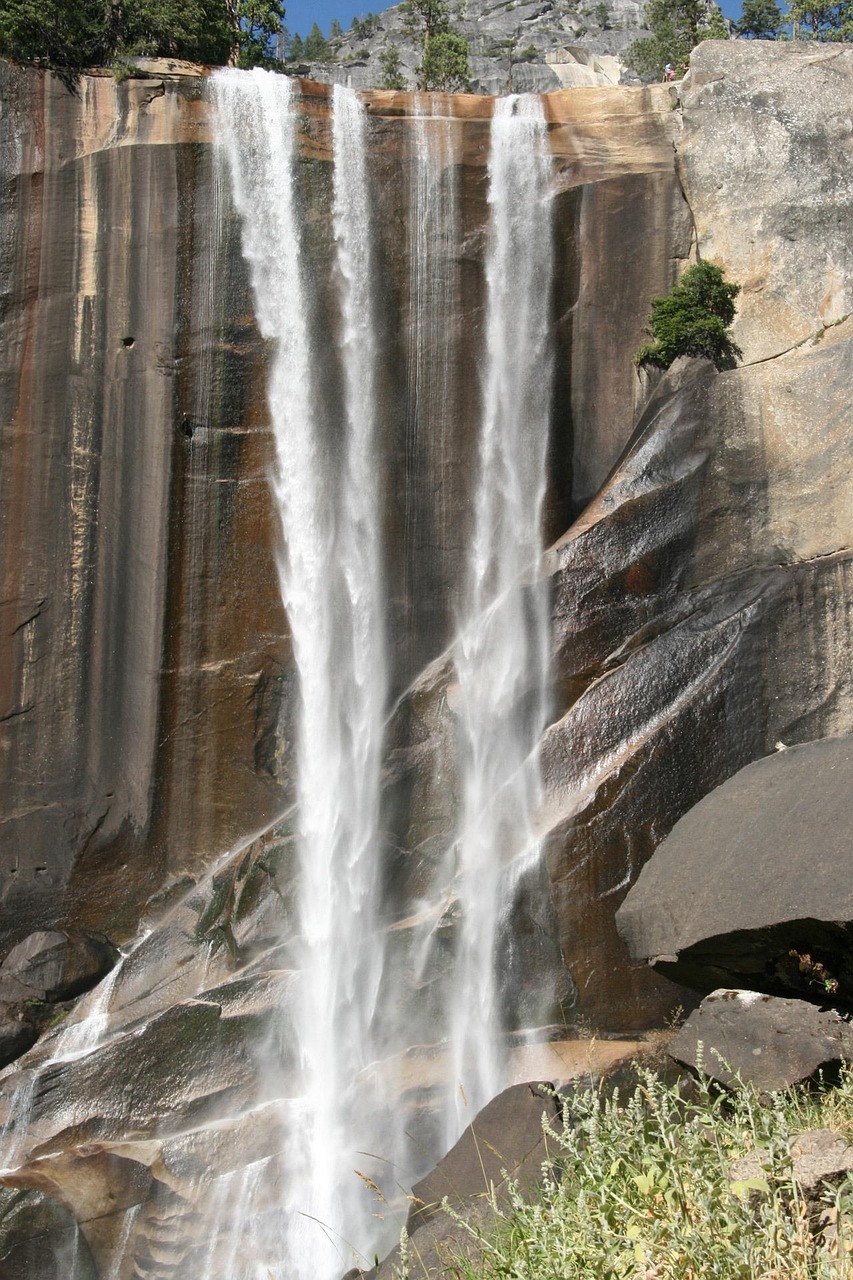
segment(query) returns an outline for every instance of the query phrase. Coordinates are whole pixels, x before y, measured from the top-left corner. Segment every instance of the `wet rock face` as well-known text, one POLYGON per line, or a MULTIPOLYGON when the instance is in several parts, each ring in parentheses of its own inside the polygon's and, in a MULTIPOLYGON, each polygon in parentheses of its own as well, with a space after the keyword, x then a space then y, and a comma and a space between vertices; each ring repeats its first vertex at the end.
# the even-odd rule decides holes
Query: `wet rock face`
MULTIPOLYGON (((276 570, 279 533, 267 483, 273 455, 265 403, 266 367, 226 183, 217 176, 203 79, 170 74, 116 85, 111 77, 84 78, 74 95, 50 75, 2 66, 4 184, 0 214, 0 269, 5 297, 0 374, 2 509, 2 779, 5 813, 0 829, 0 952, 36 928, 70 925, 127 940, 147 903, 156 913, 218 857, 269 825, 292 801, 291 751, 295 677, 276 570)), ((447 646, 457 613, 475 462, 478 385, 470 371, 480 333, 490 100, 435 99, 447 145, 434 199, 456 199, 458 226, 437 225, 429 278, 418 276, 417 133, 406 95, 376 94, 368 98, 387 365, 380 376, 394 687, 402 689, 447 646), (418 289, 444 289, 428 333, 416 314, 418 289), (413 331, 424 341, 417 362, 406 344, 413 331)), ((549 535, 556 536, 571 518, 574 438, 587 490, 611 464, 629 427, 635 383, 631 363, 647 296, 666 287, 672 275, 670 223, 687 226, 670 156, 674 124, 668 89, 584 91, 551 99, 559 251, 552 308, 563 359, 557 375, 549 535), (601 282, 619 244, 642 226, 647 250, 622 288, 624 321, 577 326, 574 307, 602 315, 602 298, 586 302, 580 262, 601 282)), ((322 211, 330 193, 329 92, 319 85, 304 86, 305 201, 322 211)), ((307 251, 325 280, 331 229, 328 209, 307 219, 307 251)), ((334 335, 337 302, 319 287, 314 322, 334 335)))
POLYGON ((79 934, 54 931, 37 931, 12 948, 0 966, 0 1066, 11 1062, 33 1044, 44 1029, 67 1012, 71 1000, 92 987, 108 972, 117 958, 117 952, 108 943, 79 934))

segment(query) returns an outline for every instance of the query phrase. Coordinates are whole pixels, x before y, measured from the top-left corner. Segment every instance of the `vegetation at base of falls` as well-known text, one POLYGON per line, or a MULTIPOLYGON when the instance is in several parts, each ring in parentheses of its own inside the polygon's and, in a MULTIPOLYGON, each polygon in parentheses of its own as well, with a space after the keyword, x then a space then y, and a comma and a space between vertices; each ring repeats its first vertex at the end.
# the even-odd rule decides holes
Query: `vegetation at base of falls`
MULTIPOLYGON (((577 1091, 567 1105, 566 1123, 559 1132, 543 1119, 552 1156, 544 1168, 544 1184, 535 1200, 512 1181, 507 1196, 491 1196, 492 1222, 480 1230, 449 1209, 468 1244, 446 1273, 462 1280, 704 1280, 850 1280, 853 1245, 853 1175, 805 1194, 794 1173, 791 1147, 796 1136, 810 1129, 827 1128, 853 1140, 853 1070, 846 1068, 836 1088, 802 1088, 768 1096, 745 1084, 723 1094, 701 1080, 689 1094, 643 1070, 632 1097, 577 1091)), ((403 1276, 418 1277, 416 1234, 405 1243, 403 1276)))
POLYGON ((686 71, 692 49, 704 39, 729 39, 729 32, 720 8, 711 0, 647 0, 645 24, 653 32, 651 36, 633 41, 624 54, 626 63, 642 77, 648 79, 661 79, 668 64, 678 76, 686 71))
POLYGON ((743 353, 731 336, 730 326, 735 316, 735 299, 740 290, 740 285, 725 282, 722 268, 703 260, 689 267, 667 295, 652 299, 648 331, 655 341, 641 347, 636 354, 635 363, 639 366, 649 364, 666 369, 680 356, 697 356, 711 359, 718 370, 733 368, 743 353))
POLYGON ((421 62, 417 68, 418 89, 422 91, 466 91, 470 86, 469 41, 452 30, 449 7, 445 0, 405 0, 401 7, 404 14, 404 25, 409 32, 418 36, 422 43, 421 62))
POLYGON ((271 45, 281 30, 284 16, 283 0, 125 0, 120 6, 108 0, 0 0, 0 56, 22 63, 35 63, 66 73, 80 71, 87 67, 116 65, 118 79, 127 78, 127 58, 135 56, 174 57, 218 66, 230 61, 244 67, 273 64, 271 45))

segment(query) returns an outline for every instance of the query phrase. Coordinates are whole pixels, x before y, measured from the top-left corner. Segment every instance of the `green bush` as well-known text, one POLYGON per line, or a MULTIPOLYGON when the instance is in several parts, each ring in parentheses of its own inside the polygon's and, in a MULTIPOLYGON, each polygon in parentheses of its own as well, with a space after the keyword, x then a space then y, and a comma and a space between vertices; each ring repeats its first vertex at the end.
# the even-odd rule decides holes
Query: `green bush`
MULTIPOLYGON (((839 1280, 850 1275, 853 1178, 849 1174, 839 1189, 824 1187, 817 1194, 837 1234, 834 1241, 813 1231, 815 1206, 807 1201, 792 1172, 791 1141, 808 1128, 834 1128, 849 1140, 853 1121, 853 1082, 848 1068, 837 1090, 764 1095, 745 1085, 724 1096, 701 1083, 693 1102, 649 1072, 641 1073, 639 1086, 629 1099, 580 1091, 572 1095, 565 1127, 558 1131, 544 1122, 551 1153, 538 1199, 511 1182, 508 1199, 492 1199, 493 1224, 482 1231, 452 1213, 469 1238, 474 1260, 460 1259, 450 1274, 469 1280, 718 1280, 839 1280)), ((418 1274, 416 1235, 407 1245, 409 1277, 414 1280, 418 1274)))
POLYGON ((639 348, 634 361, 639 366, 650 364, 666 369, 681 355, 711 358, 718 370, 733 368, 743 353, 733 339, 729 328, 735 316, 734 299, 740 291, 740 285, 724 282, 722 268, 708 262, 699 262, 687 269, 681 279, 666 296, 653 298, 648 331, 656 340, 639 348))

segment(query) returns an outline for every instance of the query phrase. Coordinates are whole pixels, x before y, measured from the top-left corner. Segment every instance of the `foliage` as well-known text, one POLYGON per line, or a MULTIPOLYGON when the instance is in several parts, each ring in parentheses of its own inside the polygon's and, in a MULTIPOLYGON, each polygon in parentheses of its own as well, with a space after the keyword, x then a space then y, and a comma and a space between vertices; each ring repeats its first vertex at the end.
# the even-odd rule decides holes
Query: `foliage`
POLYGON ((313 61, 321 61, 327 56, 328 50, 327 42, 316 20, 312 26, 310 31, 303 44, 303 55, 306 60, 313 61))
POLYGON ((463 37, 448 31, 435 34, 426 41, 421 62, 418 71, 422 89, 450 92, 467 90, 470 84, 469 53, 468 41, 463 37))
POLYGON ((823 41, 846 41, 853 40, 853 2, 849 0, 840 0, 836 3, 825 3, 821 0, 793 0, 788 16, 788 20, 798 25, 800 36, 823 41))
POLYGON ((244 69, 260 66, 270 67, 278 64, 273 53, 274 43, 283 31, 284 7, 283 0, 239 0, 236 9, 236 13, 240 34, 236 61, 238 66, 244 69))
POLYGON ((593 7, 592 14, 596 23, 601 29, 606 30, 610 29, 610 12, 606 3, 600 2, 593 7))
MULTIPOLYGON (((573 1092, 566 1124, 559 1132, 543 1120, 551 1154, 539 1200, 532 1200, 517 1183, 510 1183, 508 1200, 491 1199, 495 1225, 482 1232, 448 1210, 471 1236, 470 1251, 480 1255, 476 1261, 459 1260, 452 1274, 472 1280, 544 1280, 545 1276, 568 1280, 706 1280, 839 1280, 850 1275, 849 1251, 853 1248, 853 1178, 849 1175, 836 1192, 826 1187, 817 1194, 838 1231, 835 1247, 811 1231, 810 1206, 792 1173, 790 1140, 805 1129, 832 1125, 848 1135, 853 1121, 853 1079, 847 1069, 837 1090, 813 1094, 797 1091, 760 1097, 754 1087, 740 1086, 725 1096, 699 1082, 693 1102, 649 1072, 640 1072, 640 1084, 630 1098, 573 1092), (751 1168, 734 1170, 733 1161, 752 1156, 751 1168)), ((417 1277, 416 1236, 407 1242, 404 1274, 417 1277)))
POLYGON ((351 31, 357 40, 362 40, 368 38, 380 25, 380 16, 370 11, 365 19, 354 18, 351 25, 351 31))
POLYGON ((18 62, 40 62, 53 67, 80 68, 106 60, 107 44, 103 4, 98 0, 0 0, 0 55, 18 62))
POLYGON ((0 55, 19 61, 39 63, 62 70, 75 71, 96 64, 124 67, 123 58, 135 55, 172 57, 222 65, 233 58, 241 66, 269 65, 273 60, 269 47, 281 29, 284 10, 282 0, 181 0, 125 0, 120 4, 107 0, 0 0, 0 55))
POLYGON ((398 48, 393 44, 389 44, 379 55, 379 62, 382 69, 382 79, 380 87, 391 90, 406 90, 407 82, 404 74, 398 48))
POLYGON ((656 341, 640 348, 635 358, 637 365, 652 364, 666 369, 678 356, 703 356, 712 360, 718 369, 732 368, 742 353, 732 338, 729 327, 735 316, 735 298, 740 291, 740 285, 724 282, 722 269, 709 262, 700 262, 690 266, 668 295, 652 299, 649 332, 656 341))
POLYGON ((784 24, 777 0, 744 0, 740 19, 736 26, 737 33, 742 36, 761 39, 776 38, 784 24))
POLYGON ((343 30, 340 21, 336 18, 332 20, 330 26, 329 37, 330 41, 337 43, 343 40, 343 30))
POLYGON ((712 2, 708 5, 702 0, 648 0, 645 22, 653 35, 632 42, 625 53, 625 61, 641 76, 648 79, 661 78, 667 63, 680 72, 686 70, 691 50, 704 39, 728 39, 728 31, 718 6, 712 2))
POLYGON ((423 90, 437 90, 450 91, 467 89, 470 77, 468 41, 452 31, 448 0, 404 0, 402 8, 406 30, 420 37, 422 44, 422 56, 418 71, 418 89, 423 90))
POLYGON ((298 62, 303 60, 305 56, 304 47, 304 43, 300 35, 296 33, 291 38, 288 45, 288 60, 298 62))

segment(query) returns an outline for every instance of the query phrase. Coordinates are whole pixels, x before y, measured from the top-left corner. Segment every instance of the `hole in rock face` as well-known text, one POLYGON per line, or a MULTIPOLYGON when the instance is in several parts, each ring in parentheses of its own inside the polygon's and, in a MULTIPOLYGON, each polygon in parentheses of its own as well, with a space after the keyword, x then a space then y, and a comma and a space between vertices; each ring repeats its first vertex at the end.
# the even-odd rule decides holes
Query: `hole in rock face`
POLYGON ((194 434, 195 426, 191 419, 185 416, 182 420, 180 429, 186 438, 191 439, 194 434))
POLYGON ((122 346, 126 348, 130 348, 134 346, 135 342, 135 338, 131 336, 125 336, 122 340, 122 346))

